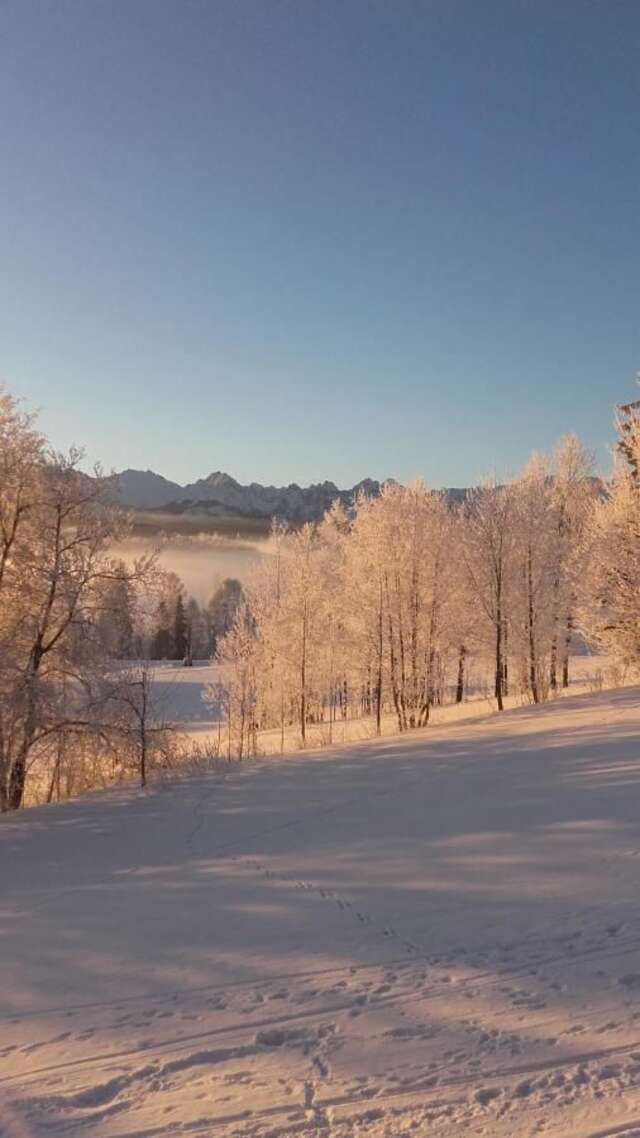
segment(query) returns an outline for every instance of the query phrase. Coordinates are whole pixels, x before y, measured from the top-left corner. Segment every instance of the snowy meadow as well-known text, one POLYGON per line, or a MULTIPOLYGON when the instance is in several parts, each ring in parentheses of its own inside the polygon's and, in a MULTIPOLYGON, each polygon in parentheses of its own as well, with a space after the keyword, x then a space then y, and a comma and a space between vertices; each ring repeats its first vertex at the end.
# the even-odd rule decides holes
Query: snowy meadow
POLYGON ((640 1138, 640 403, 638 273, 640 242, 640 0, 0 0, 0 252, 0 1138, 640 1138))
POLYGON ((291 526, 274 519, 268 540, 230 539, 229 535, 157 535, 156 549, 135 532, 136 515, 118 505, 117 483, 95 471, 90 477, 80 467, 80 453, 54 454, 30 417, 7 395, 2 395, 3 464, 0 570, 0 806, 3 811, 54 801, 116 782, 166 772, 193 758, 228 761, 361 737, 411 731, 459 714, 470 700, 500 711, 522 703, 541 704, 569 689, 573 656, 587 650, 610 655, 607 684, 631 677, 637 657, 633 619, 634 595, 624 585, 635 527, 635 410, 621 420, 620 454, 630 447, 626 471, 621 466, 608 486, 593 476, 590 456, 575 436, 564 437, 549 457, 534 453, 518 476, 500 484, 492 480, 456 498, 420 483, 404 486, 394 482, 357 489, 350 500, 336 500, 317 521, 291 526), (197 721, 215 721, 217 730, 189 747, 171 709, 159 701, 155 670, 171 660, 192 669, 196 661, 211 661, 214 669, 197 721))
MULTIPOLYGON (((274 523, 268 546, 245 545, 241 578, 222 574, 204 589, 180 575, 169 544, 154 553, 134 543, 131 518, 114 503, 111 480, 81 471, 78 454, 52 455, 34 422, 5 394, 0 401, 3 473, 0 489, 0 943, 2 947, 0 1130, 1 1138, 218 1136, 222 1138, 410 1138, 414 1135, 583 1138, 638 1138, 640 1131, 640 884, 639 652, 640 412, 634 405, 620 413, 618 463, 608 482, 594 479, 588 454, 573 435, 547 457, 534 455, 515 479, 484 484, 456 503, 422 485, 389 484, 298 528, 274 523)), ((217 542, 201 541, 204 566, 217 542)), ((193 557, 193 537, 177 548, 193 557)))

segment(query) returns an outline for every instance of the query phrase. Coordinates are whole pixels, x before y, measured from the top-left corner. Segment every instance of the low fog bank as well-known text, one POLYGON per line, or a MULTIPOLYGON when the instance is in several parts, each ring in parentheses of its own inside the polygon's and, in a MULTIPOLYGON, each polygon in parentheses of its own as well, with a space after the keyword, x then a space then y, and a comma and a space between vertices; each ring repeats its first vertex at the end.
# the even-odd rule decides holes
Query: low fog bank
POLYGON ((184 584, 186 592, 202 604, 206 603, 222 580, 226 578, 236 578, 244 582, 252 568, 271 552, 268 539, 251 541, 206 535, 197 535, 193 537, 171 537, 162 542, 157 538, 133 537, 115 547, 113 553, 129 564, 143 554, 158 550, 158 562, 163 569, 176 573, 184 584))

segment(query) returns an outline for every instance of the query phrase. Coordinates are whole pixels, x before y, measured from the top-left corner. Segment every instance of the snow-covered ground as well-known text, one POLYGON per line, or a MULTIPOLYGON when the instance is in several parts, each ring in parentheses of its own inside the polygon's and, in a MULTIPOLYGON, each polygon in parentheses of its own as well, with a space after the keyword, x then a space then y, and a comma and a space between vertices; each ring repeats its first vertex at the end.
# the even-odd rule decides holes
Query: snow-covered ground
POLYGON ((189 777, 142 792, 122 789, 3 819, 0 825, 0 1134, 5 1138, 67 1134, 85 1138, 161 1138, 187 1134, 228 1138, 466 1136, 595 1138, 640 1136, 640 689, 627 688, 394 738, 230 768, 229 775, 189 777))
POLYGON ((204 701, 206 690, 221 679, 219 665, 197 660, 191 667, 185 667, 182 663, 160 662, 151 665, 152 692, 155 712, 160 719, 172 722, 181 733, 203 742, 216 736, 219 713, 218 708, 204 701))

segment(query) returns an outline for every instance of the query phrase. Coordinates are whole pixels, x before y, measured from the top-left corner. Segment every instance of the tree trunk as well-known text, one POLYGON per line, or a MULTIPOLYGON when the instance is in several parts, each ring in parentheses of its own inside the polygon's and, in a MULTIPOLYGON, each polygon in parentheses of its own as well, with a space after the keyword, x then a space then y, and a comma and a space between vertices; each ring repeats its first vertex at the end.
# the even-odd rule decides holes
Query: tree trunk
POLYGON ((500 607, 498 607, 495 629, 496 638, 495 647, 495 697, 497 701, 498 710, 503 711, 503 670, 502 647, 502 619, 500 607))
POLYGON ((332 677, 330 684, 329 693, 329 743, 333 743, 333 727, 334 717, 335 695, 335 684, 332 677))
POLYGON ((46 798, 47 805, 53 801, 54 792, 57 786, 57 799, 60 800, 60 775, 61 753, 58 748, 46 798))
POLYGON ((459 649, 457 683, 456 690, 456 696, 455 700, 456 704, 460 704, 463 700, 464 694, 465 666, 466 648, 462 644, 459 649))
POLYGON ((411 706, 409 723, 412 728, 419 725, 419 705, 420 701, 419 690, 421 686, 418 674, 418 642, 419 604, 417 569, 414 564, 411 589, 412 590, 411 601, 410 652, 410 670, 411 678, 410 701, 411 706))
POLYGON ((528 637, 529 645, 529 681, 532 697, 535 704, 539 704, 539 694, 537 680, 537 665, 534 626, 533 576, 532 571, 532 551, 529 547, 527 562, 528 637))
POLYGON ((572 635, 573 625, 572 616, 569 612, 567 616, 565 636, 565 643, 564 647, 562 685, 565 689, 569 687, 569 652, 572 635))
POLYGON ((396 574, 396 593, 398 600, 398 647, 400 666, 400 682, 398 691, 398 695, 402 716, 402 730, 406 730, 408 725, 407 721, 406 706, 407 683, 406 674, 406 662, 402 616, 402 608, 400 584, 400 579, 398 574, 396 574))
POLYGON ((391 688, 393 700, 398 722, 398 728, 401 733, 404 729, 404 725, 402 713, 402 709, 399 697, 395 654, 393 620, 390 607, 388 604, 387 614, 389 649, 389 660, 391 688))
POLYGON ((26 775, 26 759, 25 755, 21 753, 13 763, 10 776, 8 794, 8 810, 18 810, 22 805, 26 775))
POLYGON ((146 786, 147 773, 147 733, 146 729, 147 707, 147 678, 144 672, 141 681, 141 706, 139 723, 140 735, 140 783, 143 788, 146 786))
POLYGON ((558 640, 558 604, 559 588, 560 584, 558 575, 554 575, 553 590, 553 619, 552 617, 553 631, 550 653, 550 668, 549 681, 551 691, 555 692, 557 688, 558 640))
POLYGON ((27 759, 36 735, 36 701, 34 688, 37 672, 42 658, 38 646, 35 647, 26 683, 26 705, 22 741, 18 754, 11 765, 7 800, 9 810, 17 810, 22 806, 26 777, 27 759))
POLYGON ((376 689, 376 732, 377 736, 381 736, 382 689, 383 681, 383 637, 384 633, 383 624, 383 591, 382 582, 380 579, 379 588, 379 598, 377 640, 377 666, 376 689))
POLYGON ((555 628, 551 644, 550 657, 550 666, 549 681, 551 691, 555 692, 557 689, 557 633, 555 628))
POLYGON ((306 742, 306 726, 307 712, 306 689, 306 667, 307 633, 306 602, 305 603, 305 610, 303 614, 302 629, 302 640, 300 670, 300 718, 301 740, 303 748, 306 742))

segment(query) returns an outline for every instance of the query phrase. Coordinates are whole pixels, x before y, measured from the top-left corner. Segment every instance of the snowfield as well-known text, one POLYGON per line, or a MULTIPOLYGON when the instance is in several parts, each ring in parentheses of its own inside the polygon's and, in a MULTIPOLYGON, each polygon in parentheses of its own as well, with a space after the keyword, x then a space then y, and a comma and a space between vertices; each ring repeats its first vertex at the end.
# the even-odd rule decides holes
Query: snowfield
POLYGON ((193 776, 141 792, 118 790, 2 819, 0 826, 0 1133, 3 1137, 152 1138, 187 1134, 229 1138, 466 1136, 640 1137, 640 690, 628 688, 394 738, 231 767, 227 776, 193 776))

